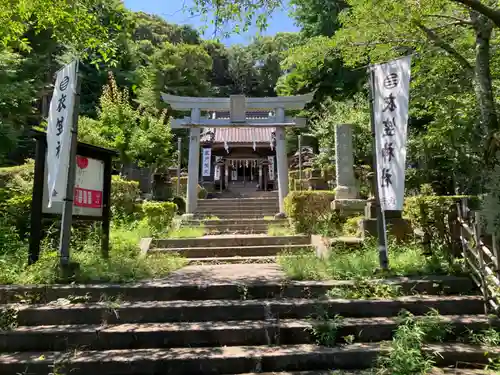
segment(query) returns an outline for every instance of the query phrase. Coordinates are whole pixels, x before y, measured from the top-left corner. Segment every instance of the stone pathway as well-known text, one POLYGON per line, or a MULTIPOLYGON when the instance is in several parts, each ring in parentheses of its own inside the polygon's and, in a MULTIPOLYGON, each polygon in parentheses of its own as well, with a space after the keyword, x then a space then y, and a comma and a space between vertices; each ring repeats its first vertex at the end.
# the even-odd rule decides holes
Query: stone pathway
POLYGON ((197 265, 187 266, 174 272, 164 279, 169 282, 188 285, 199 284, 242 283, 247 284, 267 282, 278 282, 283 281, 287 278, 279 265, 275 263, 265 264, 237 264, 203 265, 197 265))

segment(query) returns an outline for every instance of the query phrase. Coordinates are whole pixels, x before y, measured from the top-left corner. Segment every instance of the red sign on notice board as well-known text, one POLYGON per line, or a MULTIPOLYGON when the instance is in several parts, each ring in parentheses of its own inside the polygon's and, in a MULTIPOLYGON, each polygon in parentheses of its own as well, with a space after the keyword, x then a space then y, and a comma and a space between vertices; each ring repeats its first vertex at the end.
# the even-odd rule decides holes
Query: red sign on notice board
POLYGON ((102 204, 102 191, 92 190, 89 189, 75 188, 74 201, 74 205, 78 207, 95 208, 101 208, 102 204))

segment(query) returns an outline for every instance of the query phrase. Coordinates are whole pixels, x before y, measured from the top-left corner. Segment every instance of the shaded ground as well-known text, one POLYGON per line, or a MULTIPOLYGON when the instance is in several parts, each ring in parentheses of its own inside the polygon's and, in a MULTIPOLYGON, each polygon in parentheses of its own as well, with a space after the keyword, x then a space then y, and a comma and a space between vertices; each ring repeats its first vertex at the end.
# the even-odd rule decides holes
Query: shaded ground
POLYGON ((162 280, 174 283, 199 284, 222 283, 236 283, 240 282, 244 283, 265 282, 277 282, 285 280, 286 276, 278 264, 223 264, 219 265, 197 265, 187 266, 172 273, 162 280))

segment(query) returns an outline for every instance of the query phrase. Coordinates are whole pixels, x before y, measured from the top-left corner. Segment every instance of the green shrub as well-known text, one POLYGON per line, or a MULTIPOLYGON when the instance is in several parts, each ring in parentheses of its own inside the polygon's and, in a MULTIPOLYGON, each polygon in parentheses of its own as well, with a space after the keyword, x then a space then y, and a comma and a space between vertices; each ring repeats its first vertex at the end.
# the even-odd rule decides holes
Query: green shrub
MULTIPOLYGON (((180 177, 180 190, 179 194, 182 198, 187 196, 187 189, 188 177, 182 176, 184 177, 180 177)), ((198 185, 197 189, 198 195, 198 199, 205 199, 207 195, 207 190, 203 187, 199 185, 198 185)), ((174 192, 177 192, 177 177, 174 177, 170 180, 172 180, 172 188, 174 192)))
POLYGON ((176 196, 172 198, 172 202, 177 205, 177 214, 181 215, 185 213, 186 211, 186 203, 183 197, 177 196, 176 196))
POLYGON ((152 234, 166 233, 169 230, 176 212, 177 207, 175 203, 171 202, 143 202, 142 207, 143 213, 147 223, 148 227, 152 234))
POLYGON ((291 220, 296 232, 301 233, 311 233, 316 224, 320 221, 323 216, 328 214, 331 210, 330 206, 335 197, 335 192, 331 191, 291 191, 285 199, 285 213, 291 220))
POLYGON ((364 219, 364 216, 353 216, 355 217, 351 217, 347 218, 342 228, 342 233, 347 236, 361 236, 362 234, 361 230, 360 225, 359 226, 360 221, 364 219))
POLYGON ((119 176, 112 176, 111 193, 111 202, 113 217, 117 219, 123 219, 128 218, 137 211, 136 203, 140 196, 139 182, 130 180, 123 179, 119 176))
POLYGON ((204 199, 206 198, 208 194, 206 189, 205 188, 198 185, 198 191, 197 195, 198 199, 204 199))
POLYGON ((447 254, 459 254, 461 247, 459 240, 453 229, 456 224, 456 206, 463 199, 467 199, 469 209, 474 210, 480 206, 480 201, 478 197, 470 196, 442 196, 432 195, 432 191, 422 190, 431 195, 421 195, 405 198, 403 214, 405 218, 409 219, 413 227, 421 230, 425 236, 425 242, 430 246, 444 246, 447 250, 447 254))
POLYGON ((180 178, 180 190, 181 191, 177 192, 177 182, 178 178, 177 177, 173 177, 171 178, 173 190, 176 194, 182 196, 182 197, 186 197, 187 191, 187 182, 188 178, 185 176, 181 177, 180 178))
POLYGON ((29 160, 24 164, 19 166, 4 168, 0 168, 0 215, 3 219, 2 225, 7 227, 11 230, 14 229, 18 238, 25 238, 29 230, 30 211, 31 207, 33 181, 34 171, 34 160, 29 160))

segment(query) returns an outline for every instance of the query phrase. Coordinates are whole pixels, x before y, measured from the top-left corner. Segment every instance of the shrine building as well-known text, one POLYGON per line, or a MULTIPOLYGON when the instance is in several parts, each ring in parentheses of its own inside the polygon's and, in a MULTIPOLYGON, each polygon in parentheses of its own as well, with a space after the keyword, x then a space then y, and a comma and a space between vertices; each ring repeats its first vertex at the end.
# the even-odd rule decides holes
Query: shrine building
POLYGON ((305 118, 286 116, 286 110, 296 111, 301 110, 313 99, 313 94, 283 97, 247 98, 242 95, 234 95, 229 98, 208 98, 186 97, 162 94, 162 99, 176 111, 190 111, 191 116, 171 120, 172 129, 190 129, 189 146, 188 179, 186 214, 195 214, 197 206, 197 187, 199 183, 213 183, 217 189, 228 189, 247 184, 261 190, 278 190, 280 213, 284 213, 284 198, 288 193, 288 164, 285 140, 285 127, 303 127, 306 123, 305 118))

